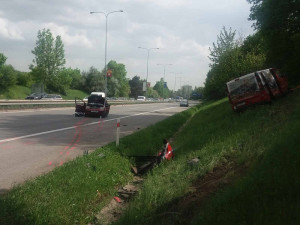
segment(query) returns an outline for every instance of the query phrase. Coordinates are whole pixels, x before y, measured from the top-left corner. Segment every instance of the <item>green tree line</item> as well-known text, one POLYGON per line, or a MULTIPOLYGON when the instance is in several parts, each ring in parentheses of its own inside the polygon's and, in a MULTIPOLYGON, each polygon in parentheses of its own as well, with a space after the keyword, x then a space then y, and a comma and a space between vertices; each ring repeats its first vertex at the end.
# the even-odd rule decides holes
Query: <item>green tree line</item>
POLYGON ((227 30, 224 26, 217 38, 217 42, 212 45, 209 58, 211 61, 210 68, 206 78, 203 92, 206 98, 211 99, 218 99, 226 96, 225 83, 235 78, 257 70, 273 67, 280 69, 287 77, 290 84, 299 84, 300 80, 299 74, 300 70, 297 64, 300 60, 300 19, 299 14, 300 2, 297 0, 246 0, 252 5, 250 11, 249 20, 255 21, 253 25, 256 32, 243 40, 236 38, 236 31, 227 30))
MULTIPOLYGON (((13 66, 5 64, 7 58, 4 54, 0 53, 0 92, 2 93, 6 92, 15 85, 20 85, 30 87, 33 85, 41 87, 37 89, 41 92, 54 93, 59 93, 65 95, 68 89, 76 89, 89 93, 93 91, 101 91, 105 90, 105 80, 106 72, 104 68, 101 72, 91 65, 89 71, 80 71, 78 68, 74 69, 65 67, 66 60, 65 59, 64 45, 60 36, 54 37, 49 29, 38 30, 37 38, 34 49, 32 51, 34 58, 32 62, 29 66, 30 72, 21 72, 14 69, 13 66)), ((112 76, 107 78, 108 96, 121 97, 131 97, 136 98, 140 95, 146 95, 153 98, 163 97, 167 97, 171 94, 167 87, 162 88, 163 80, 158 81, 153 88, 149 87, 146 94, 142 87, 145 80, 141 80, 139 76, 135 76, 131 80, 127 78, 127 72, 124 64, 117 63, 116 61, 111 60, 107 65, 107 69, 112 71, 112 76)))

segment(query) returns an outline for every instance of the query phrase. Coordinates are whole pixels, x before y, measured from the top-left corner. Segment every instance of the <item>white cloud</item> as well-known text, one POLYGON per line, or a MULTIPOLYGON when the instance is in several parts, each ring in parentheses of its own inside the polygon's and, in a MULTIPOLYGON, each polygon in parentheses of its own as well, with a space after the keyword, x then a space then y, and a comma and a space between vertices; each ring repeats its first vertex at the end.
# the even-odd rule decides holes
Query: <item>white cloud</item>
POLYGON ((231 26, 233 30, 242 30, 244 35, 254 33, 248 20, 250 6, 246 0, 119 0, 67 0, 61 1, 57 0, 47 1, 32 0, 28 1, 16 0, 2 0, 0 15, 0 49, 8 58, 7 62, 11 63, 15 68, 26 70, 33 57, 31 51, 34 47, 38 30, 49 28, 54 36, 60 35, 65 47, 67 66, 84 70, 93 65, 100 70, 104 67, 105 15, 90 15, 89 11, 103 11, 108 12, 123 9, 124 13, 110 15, 108 22, 108 45, 107 60, 114 60, 125 64, 129 77, 136 75, 146 78, 146 65, 147 53, 136 47, 152 48, 159 47, 159 50, 151 51, 149 65, 149 79, 153 84, 162 77, 162 68, 156 65, 160 63, 173 63, 172 67, 168 68, 166 78, 169 84, 173 87, 175 79, 169 72, 182 73, 182 80, 198 86, 202 85, 209 69, 208 48, 216 39, 224 25, 227 29, 231 26))
POLYGON ((17 25, 5 19, 0 18, 0 35, 6 38, 14 40, 23 40, 24 38, 21 31, 17 25))
POLYGON ((64 45, 69 46, 73 46, 73 45, 77 46, 81 46, 89 48, 92 48, 93 44, 91 42, 87 37, 85 31, 83 31, 77 30, 76 34, 70 34, 69 29, 69 28, 64 26, 60 26, 56 24, 52 23, 48 23, 44 25, 44 27, 50 29, 50 30, 54 36, 61 36, 64 45))

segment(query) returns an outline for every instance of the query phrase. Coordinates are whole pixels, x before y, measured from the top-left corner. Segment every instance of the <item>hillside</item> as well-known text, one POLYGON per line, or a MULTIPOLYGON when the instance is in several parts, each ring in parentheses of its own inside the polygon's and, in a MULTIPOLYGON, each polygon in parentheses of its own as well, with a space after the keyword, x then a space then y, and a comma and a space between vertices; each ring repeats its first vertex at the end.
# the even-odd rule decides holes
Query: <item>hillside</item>
POLYGON ((130 202, 116 224, 270 224, 296 224, 299 220, 300 198, 299 194, 300 184, 299 174, 300 164, 299 141, 300 119, 300 91, 295 92, 276 100, 270 105, 260 105, 249 109, 242 113, 233 113, 227 99, 201 104, 124 138, 120 140, 120 147, 116 148, 114 144, 107 145, 86 156, 78 158, 58 168, 50 173, 27 182, 23 185, 16 187, 8 193, 0 197, 0 224, 104 224, 96 218, 99 211, 109 203, 117 194, 117 190, 132 180, 131 165, 135 163, 131 155, 156 155, 161 146, 162 138, 169 138, 175 151, 175 160, 164 162, 145 175, 141 190, 130 202))
POLYGON ((226 99, 217 102, 204 104, 184 128, 174 136, 173 145, 176 149, 176 158, 173 162, 164 164, 154 169, 152 173, 148 175, 143 189, 117 224, 256 224, 295 224, 300 221, 300 217, 298 213, 300 209, 299 183, 300 155, 299 131, 300 127, 300 91, 274 101, 272 105, 262 105, 251 108, 240 114, 232 112, 226 99), (186 163, 193 158, 198 158, 200 163, 192 164, 186 163))
MULTIPOLYGON (((31 94, 31 89, 27 87, 18 85, 14 85, 16 86, 10 88, 6 93, 0 93, 0 99, 18 99, 22 100, 26 98, 27 96, 31 94)), ((61 95, 63 99, 68 100, 74 100, 75 97, 83 98, 87 96, 88 94, 78 90, 74 90, 70 89, 71 90, 68 90, 66 95, 61 95)))

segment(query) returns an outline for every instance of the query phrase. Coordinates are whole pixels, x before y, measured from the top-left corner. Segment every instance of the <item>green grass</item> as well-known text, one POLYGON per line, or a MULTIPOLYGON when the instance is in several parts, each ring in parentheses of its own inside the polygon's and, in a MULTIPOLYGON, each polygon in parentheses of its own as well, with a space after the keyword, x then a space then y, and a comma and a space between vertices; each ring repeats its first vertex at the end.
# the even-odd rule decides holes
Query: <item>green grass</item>
POLYGON ((168 162, 155 168, 147 177, 142 190, 117 224, 181 224, 186 224, 186 220, 182 220, 185 215, 179 215, 169 212, 170 205, 175 204, 188 192, 191 185, 195 180, 201 177, 218 165, 233 162, 238 165, 258 165, 256 170, 252 173, 258 179, 250 178, 240 186, 235 187, 231 194, 221 193, 202 214, 187 221, 193 220, 193 224, 286 224, 296 218, 300 221, 298 216, 299 208, 299 174, 299 140, 300 91, 294 94, 278 100, 271 105, 258 106, 239 114, 233 113, 226 99, 203 105, 192 119, 176 137, 173 145, 176 149, 175 153, 176 157, 172 162, 168 162), (187 164, 187 160, 196 157, 200 159, 199 165, 191 167, 187 164), (281 214, 283 219, 277 220, 281 214), (264 166, 264 161, 270 165, 264 166), (239 196, 233 200, 234 195, 239 196), (251 185, 256 187, 251 190, 251 185), (246 197, 251 191, 250 197, 246 197), (280 205, 287 208, 282 209, 280 205), (289 175, 285 174, 289 171, 289 175))
POLYGON ((85 97, 89 95, 90 94, 88 94, 84 92, 79 90, 74 90, 70 89, 67 91, 67 95, 62 95, 62 98, 66 100, 74 100, 76 96, 77 97, 83 99, 85 97))
POLYGON ((23 86, 15 85, 14 87, 10 88, 8 92, 4 93, 0 93, 0 99, 25 99, 30 93, 31 95, 31 89, 27 87, 23 86))
POLYGON ((5 196, 0 198, 0 224, 85 224, 89 221, 93 220, 93 217, 97 210, 102 207, 117 189, 121 185, 126 183, 132 176, 129 170, 130 166, 128 161, 107 147, 98 150, 87 156, 79 157, 72 161, 67 163, 44 176, 39 177, 13 189, 5 196), (101 152, 105 157, 98 157, 101 152), (101 197, 97 194, 101 192, 101 197))
MULTIPOLYGON (((95 214, 112 199, 118 188, 132 179, 131 167, 129 158, 121 156, 120 152, 124 153, 121 147, 117 149, 114 143, 97 150, 88 156, 79 157, 72 161, 67 163, 51 172, 45 175, 29 181, 22 185, 16 187, 7 194, 0 197, 0 225, 21 224, 86 224, 95 219, 95 214), (101 152, 106 157, 98 157, 101 152), (97 194, 97 190, 101 193, 101 198, 97 194)), ((153 136, 159 132, 172 136, 189 118, 195 112, 195 108, 173 116, 158 124, 141 131, 144 135, 153 136), (177 124, 170 130, 168 126, 172 124, 177 124)), ((130 138, 121 139, 122 146, 135 146, 136 137, 140 137, 137 132, 130 138)), ((155 152, 155 146, 161 146, 162 136, 153 140, 153 146, 146 149, 155 152)), ((146 147, 146 142, 140 147, 146 147)))
MULTIPOLYGON (((31 88, 30 88, 23 86, 15 85, 15 86, 10 88, 6 93, 0 93, 0 99, 19 99, 23 100, 24 99, 29 95, 31 94, 31 88)), ((82 91, 78 90, 69 89, 66 95, 61 95, 63 99, 68 100, 74 100, 76 96, 77 97, 82 98, 82 99, 87 96, 88 96, 88 94, 82 91)))
POLYGON ((300 147, 299 134, 300 121, 298 116, 298 122, 288 124, 289 129, 280 133, 274 141, 273 145, 268 148, 262 158, 256 162, 249 174, 237 183, 214 196, 210 204, 194 219, 192 224, 245 224, 299 224, 300 218, 300 178, 299 174, 300 164, 300 155, 299 151, 300 147))
POLYGON ((116 148, 113 144, 97 150, 92 154, 85 157, 81 157, 60 167, 48 174, 28 182, 14 189, 6 195, 0 197, 0 224, 84 224, 95 221, 95 213, 101 209, 112 197, 119 186, 128 182, 132 177, 128 155, 154 155, 160 149, 162 138, 174 137, 172 144, 175 149, 175 160, 164 162, 147 174, 142 189, 135 198, 117 224, 187 224, 187 220, 192 224, 296 224, 299 219, 299 165, 300 95, 298 91, 267 105, 256 106, 242 113, 233 113, 227 99, 214 102, 209 102, 175 115, 143 130, 120 140, 120 147, 116 148), (213 195, 202 210, 193 217, 189 218, 169 211, 171 205, 180 202, 189 191, 190 186, 198 179, 221 164, 233 163, 239 166, 247 165, 249 172, 242 178, 213 195), (200 160, 199 165, 193 166, 188 165, 187 161, 197 156, 200 160), (99 158, 99 152, 106 154, 106 158, 99 158), (97 196, 97 190, 101 193, 101 197, 97 196), (180 132, 176 132, 186 123, 180 132))
POLYGON ((162 142, 163 138, 169 138, 173 136, 181 127, 184 123, 196 113, 200 105, 198 105, 175 115, 146 128, 129 136, 124 137, 120 141, 120 146, 118 150, 121 153, 126 156, 143 156, 156 155, 162 146, 162 142))

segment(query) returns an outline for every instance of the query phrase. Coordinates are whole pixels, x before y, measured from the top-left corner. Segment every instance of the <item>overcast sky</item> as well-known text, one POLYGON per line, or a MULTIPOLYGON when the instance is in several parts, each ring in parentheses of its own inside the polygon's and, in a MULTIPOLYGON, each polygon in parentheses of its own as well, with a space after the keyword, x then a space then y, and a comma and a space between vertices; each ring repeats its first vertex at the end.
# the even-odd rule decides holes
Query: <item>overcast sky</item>
POLYGON ((169 89, 174 89, 176 79, 176 89, 178 89, 181 81, 181 85, 188 84, 195 86, 202 86, 209 68, 209 47, 215 42, 224 25, 228 31, 230 27, 245 37, 253 32, 251 26, 252 22, 247 20, 250 12, 250 6, 246 0, 84 0, 0 0, 0 51, 8 58, 6 63, 21 71, 29 71, 28 67, 32 62, 34 55, 30 52, 34 49, 38 31, 48 27, 54 36, 60 35, 62 39, 65 49, 66 66, 86 71, 92 66, 100 70, 104 69, 105 35, 105 14, 90 14, 89 11, 98 11, 109 12, 122 9, 124 13, 113 13, 108 16, 108 44, 107 61, 114 60, 125 65, 128 79, 138 74, 142 79, 146 79, 147 69, 147 51, 137 47, 152 48, 159 48, 159 50, 150 50, 148 82, 149 80, 152 87, 164 74, 164 67, 156 64, 173 64, 166 67, 165 76, 169 89))

